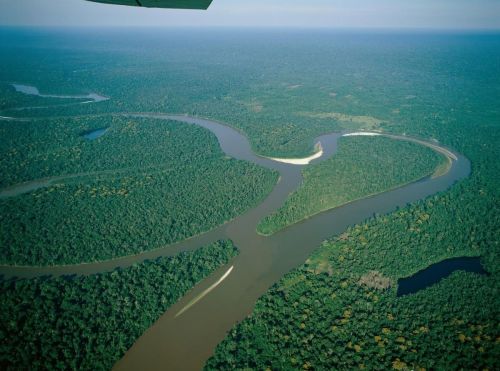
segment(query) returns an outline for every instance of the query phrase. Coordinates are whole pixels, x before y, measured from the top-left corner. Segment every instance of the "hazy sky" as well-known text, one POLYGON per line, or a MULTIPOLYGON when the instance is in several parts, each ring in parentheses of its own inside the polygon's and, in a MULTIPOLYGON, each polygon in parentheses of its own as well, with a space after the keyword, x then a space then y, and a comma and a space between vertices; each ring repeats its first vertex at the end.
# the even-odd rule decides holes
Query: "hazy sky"
POLYGON ((214 0, 208 11, 151 9, 98 4, 80 0, 0 0, 0 25, 87 26, 250 26, 266 27, 273 26, 298 27, 327 27, 344 28, 348 27, 393 28, 496 29, 500 29, 500 0, 214 0))

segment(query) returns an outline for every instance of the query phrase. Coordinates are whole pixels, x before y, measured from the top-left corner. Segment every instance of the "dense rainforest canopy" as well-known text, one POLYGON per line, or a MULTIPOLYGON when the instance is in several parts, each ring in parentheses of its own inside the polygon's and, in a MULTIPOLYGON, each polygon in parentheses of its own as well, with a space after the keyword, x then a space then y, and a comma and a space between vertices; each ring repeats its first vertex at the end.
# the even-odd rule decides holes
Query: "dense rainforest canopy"
POLYGON ((0 321, 0 369, 5 370, 29 369, 33 370, 64 369, 106 370, 111 368, 142 333, 164 312, 196 284, 236 255, 238 249, 229 241, 220 241, 192 252, 136 264, 130 267, 90 276, 47 278, 1 282, 0 321))
MULTIPOLYGON (((449 209, 449 203, 466 189, 463 185, 451 192, 416 204, 387 216, 380 216, 367 223, 351 228, 336 238, 326 242, 303 265, 286 276, 259 300, 251 316, 235 326, 226 339, 218 346, 215 354, 206 365, 207 370, 262 369, 416 369, 495 369, 500 356, 498 319, 500 315, 499 252, 495 247, 498 242, 498 220, 491 219, 479 229, 470 225, 465 235, 460 228, 450 229, 448 221, 454 211, 449 209), (437 284, 415 294, 400 297, 396 296, 398 278, 408 276, 449 256, 482 256, 482 262, 491 275, 487 276, 459 271, 437 284)), ((458 221, 468 218, 473 209, 466 207, 457 210, 453 217, 458 221)), ((474 212, 473 216, 479 223, 483 216, 474 212)), ((493 212, 481 209, 490 218, 493 212)), ((488 203, 482 203, 475 206, 484 207, 488 203)))
MULTIPOLYGON (((300 31, 259 33, 215 31, 170 31, 153 35, 144 31, 110 33, 69 31, 65 34, 49 30, 35 32, 7 30, 0 51, 0 116, 46 118, 51 125, 67 116, 144 111, 187 113, 228 122, 248 135, 256 152, 275 157, 299 157, 313 152, 313 139, 320 134, 341 129, 373 129, 437 140, 463 154, 472 161, 472 175, 446 192, 352 228, 322 245, 306 264, 286 276, 259 301, 253 314, 233 329, 207 364, 207 369, 258 368, 371 368, 375 369, 436 368, 495 368, 499 358, 499 300, 500 171, 499 160, 500 41, 497 34, 357 34, 317 31, 309 33, 300 31), (456 256, 480 256, 490 276, 459 272, 433 286, 414 295, 396 298, 396 279, 409 276, 433 263, 456 256), (113 98, 93 105, 24 95, 13 90, 11 82, 35 85, 44 93, 80 94, 93 91, 113 98), (21 107, 48 105, 52 107, 25 109, 21 107)), ((54 329, 53 299, 32 294, 45 281, 37 280, 5 283, 1 313, 13 319, 2 321, 4 337, 18 343, 15 351, 9 341, 3 343, 3 364, 31 362, 21 349, 40 349, 39 341, 46 342, 48 355, 53 344, 48 336, 39 338, 36 331, 21 332, 22 328, 54 329), (39 316, 32 315, 34 302, 45 308, 39 316)), ((42 176, 54 175, 38 164, 27 147, 22 155, 10 152, 1 141, 2 186, 25 179, 25 168, 42 176), (28 161, 23 168, 16 160, 28 161)), ((64 119, 78 127, 69 137, 93 148, 85 158, 88 162, 99 145, 113 139, 113 121, 64 119), (86 142, 78 136, 84 131, 110 126, 110 131, 94 142, 86 142)), ((58 192, 99 189, 99 197, 123 186, 114 175, 101 174, 83 185, 67 180, 58 192)), ((23 198, 38 195, 43 202, 56 201, 44 189, 15 199, 1 200, 2 206, 11 203, 0 215, 19 220, 12 207, 28 208, 23 198)), ((4 262, 33 263, 33 250, 25 251, 19 245, 2 247, 4 262)), ((31 132, 43 137, 32 118, 22 125, 6 120, 0 121, 3 139, 7 130, 24 130, 28 144, 31 132)), ((226 180, 211 166, 204 176, 239 189, 242 178, 226 180)), ((267 173, 251 179, 265 180, 256 193, 264 195, 275 178, 267 173)), ((104 364, 108 369, 115 358, 97 354, 88 368, 104 364)), ((110 305, 105 296, 96 296, 92 311, 107 311, 110 305)), ((80 344, 78 339, 70 347, 69 358, 79 360, 80 344)), ((52 251, 36 262, 48 263, 59 246, 47 245, 43 248, 52 251)), ((63 325, 47 335, 72 338, 63 325)), ((86 161, 75 161, 71 171, 85 171, 86 161)), ((219 196, 195 209, 197 215, 204 212, 219 196)), ((88 316, 79 328, 103 319, 88 316)), ((51 147, 55 132, 37 148, 51 147)), ((203 131, 182 141, 189 147, 203 131)), ((150 300, 160 300, 163 294, 155 288, 150 300)), ((132 171, 131 185, 142 176, 132 171)), ((110 285, 120 282, 116 276, 109 275, 110 285)), ((103 171, 113 160, 104 156, 103 171)), ((52 165, 61 164, 55 155, 50 160, 52 165)), ((118 316, 129 311, 114 307, 118 316)), ((68 150, 62 160, 74 158, 68 150)), ((121 117, 116 128, 129 120, 121 117)), ((241 189, 253 192, 246 182, 241 189)), ((59 353, 48 358, 59 360, 59 353)), ((148 120, 140 124, 155 126, 148 120)), ((181 175, 179 183, 188 184, 181 175)))
POLYGON ((357 136, 340 138, 338 152, 332 158, 319 164, 305 167, 303 171, 303 181, 301 187, 293 193, 280 209, 262 220, 258 227, 258 232, 267 235, 310 216, 346 203, 400 186, 432 174, 441 163, 446 162, 444 156, 436 153, 430 149, 414 143, 398 141, 393 139, 382 137, 364 137, 357 136))
POLYGON ((55 176, 59 177, 48 187, 14 197, 0 199, 0 260, 4 263, 30 265, 47 265, 86 262, 107 259, 161 247, 211 229, 237 216, 259 202, 273 188, 277 176, 270 171, 245 162, 227 158, 222 152, 214 135, 202 128, 163 120, 117 117, 84 117, 20 122, 0 121, 0 131, 4 139, 0 145, 1 158, 0 163, 4 186, 29 180, 55 176), (101 127, 108 127, 104 135, 94 140, 85 139, 82 134, 101 127))

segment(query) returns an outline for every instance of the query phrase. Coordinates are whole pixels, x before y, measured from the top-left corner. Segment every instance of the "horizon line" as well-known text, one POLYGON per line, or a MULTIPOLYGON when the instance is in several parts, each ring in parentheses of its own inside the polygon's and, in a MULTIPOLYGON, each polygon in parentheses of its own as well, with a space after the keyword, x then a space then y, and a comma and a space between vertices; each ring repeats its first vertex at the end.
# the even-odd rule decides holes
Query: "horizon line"
POLYGON ((425 32, 432 31, 457 32, 500 32, 500 27, 465 27, 461 28, 453 27, 433 27, 389 26, 332 26, 318 26, 268 25, 264 26, 258 25, 168 25, 54 25, 0 24, 0 29, 5 28, 42 29, 122 29, 126 28, 141 29, 229 29, 252 30, 326 30, 349 31, 421 31, 425 32))

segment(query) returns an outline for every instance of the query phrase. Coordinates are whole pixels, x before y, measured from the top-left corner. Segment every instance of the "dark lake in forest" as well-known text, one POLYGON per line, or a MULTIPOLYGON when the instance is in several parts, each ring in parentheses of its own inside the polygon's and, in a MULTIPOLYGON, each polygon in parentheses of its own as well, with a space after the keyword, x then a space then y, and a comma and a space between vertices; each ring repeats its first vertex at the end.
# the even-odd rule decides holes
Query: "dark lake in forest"
POLYGON ((447 277, 458 270, 482 274, 489 274, 484 269, 480 261, 480 257, 462 257, 460 258, 455 258, 447 259, 432 265, 425 269, 418 272, 412 276, 398 280, 398 286, 397 297, 409 294, 415 293, 432 285, 447 277))

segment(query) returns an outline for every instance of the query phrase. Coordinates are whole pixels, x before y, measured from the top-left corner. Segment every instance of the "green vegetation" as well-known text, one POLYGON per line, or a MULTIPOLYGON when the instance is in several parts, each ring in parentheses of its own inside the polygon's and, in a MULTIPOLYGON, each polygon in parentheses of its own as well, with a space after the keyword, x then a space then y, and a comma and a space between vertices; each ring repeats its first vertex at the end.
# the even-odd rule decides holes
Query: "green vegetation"
POLYGON ((241 214, 264 198, 276 183, 276 174, 252 164, 227 158, 222 152, 214 135, 199 127, 153 119, 107 118, 98 117, 17 122, 13 126, 9 121, 0 122, 2 136, 0 168, 5 176, 2 181, 7 184, 56 175, 80 174, 80 176, 59 181, 47 188, 10 198, 0 199, 0 262, 9 264, 30 265, 50 265, 86 262, 113 258, 161 247, 211 229, 241 214), (104 136, 92 141, 81 138, 81 133, 101 127, 110 127, 104 136))
MULTIPOLYGON (((258 302, 251 316, 236 326, 218 347, 213 357, 207 362, 206 369, 341 369, 495 369, 500 353, 499 339, 500 331, 498 320, 500 313, 499 279, 498 219, 485 222, 479 230, 473 225, 460 225, 467 230, 451 229, 448 220, 455 210, 449 210, 450 201, 464 192, 462 185, 450 193, 430 199, 386 216, 380 216, 367 223, 353 227, 338 237, 324 243, 303 266, 288 274, 263 297, 258 302), (396 294, 398 278, 404 277, 451 256, 477 255, 482 254, 485 266, 492 276, 483 276, 459 271, 435 285, 416 294, 398 298, 396 294)), ((457 211, 456 220, 464 220, 473 210, 467 202, 463 208, 457 211)), ((486 212, 485 218, 493 217, 494 212, 481 209, 488 204, 484 202, 475 206, 486 212)), ((479 221, 483 216, 476 214, 472 217, 479 221)))
MULTIPOLYGON (((236 327, 218 349, 207 368, 268 367, 281 369, 302 367, 352 369, 364 364, 368 368, 498 368, 500 334, 498 320, 500 205, 499 127, 500 39, 497 34, 426 33, 354 34, 325 31, 269 32, 256 33, 217 31, 156 31, 110 32, 92 31, 33 31, 4 29, 0 56, 1 116, 48 117, 143 111, 190 113, 227 122, 247 133, 256 152, 273 157, 300 157, 312 153, 311 140, 320 134, 341 128, 374 128, 436 140, 466 155, 472 162, 472 176, 449 191, 352 229, 321 247, 306 265, 292 272, 259 301, 253 315, 236 327), (447 257, 481 255, 491 277, 458 272, 434 286, 408 297, 396 298, 394 282, 447 257), (93 91, 113 98, 107 102, 18 111, 9 108, 38 104, 40 98, 16 95, 5 81, 36 85, 41 91, 65 94, 79 94, 93 91), (375 277, 376 284, 364 284, 375 277)), ((32 178, 9 174, 24 174, 14 161, 4 166, 5 153, 2 149, 1 185, 32 178)), ((3 321, 3 326, 47 321, 19 308, 11 322, 3 321)), ((95 312, 107 310, 105 296, 96 295, 95 312)), ((42 167, 32 166, 40 177, 49 174, 42 167)), ((68 174, 86 163, 76 160, 68 174)), ((111 131, 96 141, 93 145, 110 138, 111 131)), ((23 347, 9 350, 9 354, 19 354, 23 347)), ((52 301, 40 298, 40 306, 52 301)), ((96 122, 96 128, 110 125, 96 122)), ((105 321, 91 317, 85 321, 105 321)))
POLYGON ((140 335, 158 319, 163 312, 195 285, 237 254, 237 250, 230 242, 221 241, 192 252, 146 262, 112 272, 89 276, 34 279, 0 283, 1 296, 0 307, 0 369, 5 370, 74 369, 109 370, 123 355, 140 335))
POLYGON ((281 208, 261 221, 258 226, 258 232, 267 235, 271 234, 289 225, 318 213, 364 197, 388 190, 416 180, 433 173, 437 166, 446 159, 430 149, 414 143, 399 141, 383 137, 346 137, 340 139, 338 153, 328 160, 319 164, 306 167, 303 171, 303 182, 300 188, 290 196, 281 208))
MULTIPOLYGON (((4 175, 0 181, 0 186, 5 187, 22 182, 46 177, 104 172, 139 170, 146 170, 153 168, 173 169, 177 167, 194 167, 198 166, 207 168, 212 165, 221 166, 236 161, 228 160, 220 149, 218 142, 215 136, 207 130, 194 126, 167 120, 113 116, 107 116, 64 118, 18 121, 14 125, 9 121, 0 121, 0 134, 4 140, 0 144, 0 170, 4 175), (95 140, 87 140, 82 135, 99 128, 108 128, 105 135, 95 140)), ((236 162, 241 169, 255 169, 241 162, 236 162)))
MULTIPOLYGON (((296 61, 291 65, 299 69, 304 85, 329 88, 338 93, 330 102, 331 107, 320 107, 325 100, 316 93, 317 103, 310 104, 311 90, 304 94, 304 105, 311 105, 307 112, 342 112, 346 114, 371 116, 383 119, 380 128, 386 131, 436 139, 462 153, 472 161, 472 173, 469 178, 444 193, 351 229, 346 233, 328 242, 315 253, 307 264, 289 274, 260 299, 252 315, 234 328, 207 364, 207 369, 267 368, 356 369, 363 365, 368 369, 398 369, 423 367, 433 369, 496 369, 499 357, 499 314, 500 208, 499 150, 500 134, 498 105, 500 80, 499 36, 385 36, 340 38, 354 43, 320 48, 324 43, 315 39, 315 47, 307 48, 311 64, 296 61), (430 265, 451 257, 481 255, 490 277, 458 272, 437 284, 414 295, 396 298, 396 278, 409 276, 430 265), (362 278, 376 271, 379 278, 388 278, 393 286, 389 290, 379 290, 362 285, 362 278), (310 72, 321 66, 332 74, 310 72), (326 82, 318 82, 313 76, 321 76, 326 82), (330 51, 338 53, 329 59, 330 51), (328 81, 330 75, 336 82, 328 81)), ((296 109, 282 101, 283 111, 296 109)))
POLYGON ((64 35, 54 31, 20 32, 5 29, 1 60, 0 81, 13 81, 36 86, 43 92, 66 94, 99 93, 112 98, 107 102, 18 112, 6 111, 5 115, 43 117, 98 113, 146 111, 188 113, 217 119, 235 126, 247 134, 256 152, 273 157, 300 157, 313 153, 312 139, 320 134, 341 128, 380 127, 390 128, 397 124, 416 131, 431 122, 443 129, 452 126, 456 117, 467 118, 469 127, 496 106, 499 39, 494 35, 357 35, 320 31, 309 34, 300 31, 259 33, 214 31, 210 32, 186 31, 130 32, 125 39, 122 32, 83 32, 66 30, 64 35), (481 97, 470 98, 479 91, 481 97))
POLYGON ((394 293, 367 289, 352 282, 342 289, 342 276, 331 278, 300 270, 285 280, 260 300, 251 317, 231 331, 227 339, 220 344, 214 357, 205 366, 209 370, 258 369, 360 369, 377 370, 400 369, 494 369, 500 355, 498 341, 498 330, 494 318, 498 318, 498 291, 488 288, 492 280, 469 273, 455 273, 440 284, 421 293, 399 299, 395 298, 394 293), (491 302, 485 307, 478 308, 473 304, 486 299, 491 302))

